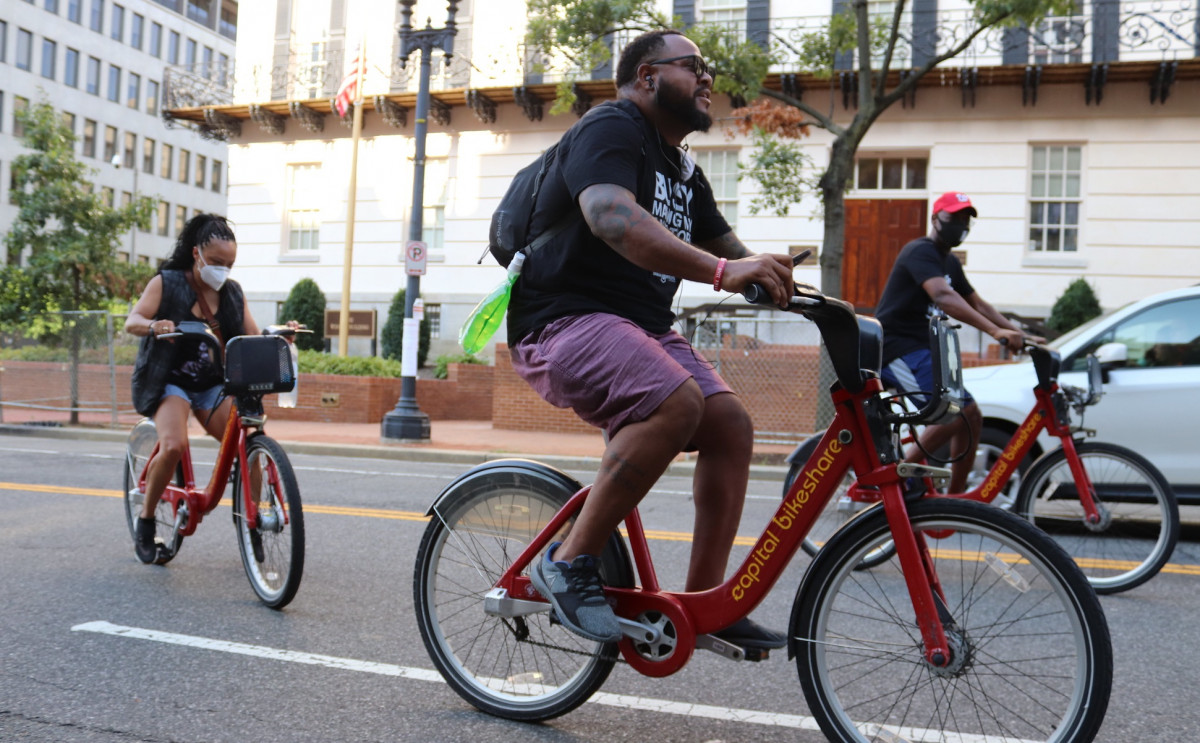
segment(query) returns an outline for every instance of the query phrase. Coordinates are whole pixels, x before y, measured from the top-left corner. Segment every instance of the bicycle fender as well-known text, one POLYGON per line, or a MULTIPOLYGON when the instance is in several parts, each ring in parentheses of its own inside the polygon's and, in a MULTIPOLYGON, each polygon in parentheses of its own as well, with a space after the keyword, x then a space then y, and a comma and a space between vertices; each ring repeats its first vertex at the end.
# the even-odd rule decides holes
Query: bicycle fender
POLYGON ((426 516, 433 516, 435 511, 445 498, 466 483, 481 477, 499 473, 509 473, 523 475, 548 482, 563 488, 569 496, 584 488, 582 484, 562 471, 548 465, 532 460, 513 458, 488 461, 472 468, 458 477, 437 496, 426 511, 426 516))

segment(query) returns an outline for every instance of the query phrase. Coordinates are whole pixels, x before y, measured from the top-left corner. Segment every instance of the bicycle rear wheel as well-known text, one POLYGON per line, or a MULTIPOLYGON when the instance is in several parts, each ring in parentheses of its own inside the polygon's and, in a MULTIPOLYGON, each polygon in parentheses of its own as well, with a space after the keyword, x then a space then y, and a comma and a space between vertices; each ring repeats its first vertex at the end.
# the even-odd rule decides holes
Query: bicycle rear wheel
POLYGON ((1104 717, 1111 687, 1112 655, 1108 626, 1096 595, 1067 555, 1048 537, 1014 515, 979 503, 930 498, 907 504, 913 530, 925 536, 952 621, 945 624, 953 655, 949 666, 937 669, 925 661, 921 635, 915 624, 910 596, 896 558, 866 573, 854 570, 864 556, 892 537, 883 510, 877 508, 834 536, 813 562, 795 599, 790 630, 801 683, 811 712, 830 741, 954 740, 1086 742, 1093 740, 1104 717))
MULTIPOLYGON (((136 542, 136 522, 142 511, 145 496, 138 487, 138 482, 157 443, 157 430, 152 420, 144 419, 134 426, 127 440, 124 469, 124 505, 127 525, 132 539, 136 542)), ((165 564, 178 554, 184 538, 179 534, 181 524, 177 524, 172 505, 161 498, 155 508, 156 539, 161 540, 163 547, 159 552, 158 564, 165 564)), ((184 484, 182 466, 177 466, 173 483, 181 488, 184 484)))
POLYGON ((258 527, 250 530, 244 516, 245 508, 240 471, 235 470, 233 493, 233 519, 238 538, 239 552, 250 584, 262 602, 273 609, 283 608, 294 598, 302 578, 305 549, 304 523, 299 490, 292 467, 282 447, 274 440, 264 435, 254 435, 247 440, 245 465, 250 470, 251 500, 257 503, 258 527))
MULTIPOLYGON (((578 483, 547 467, 527 462, 498 462, 480 466, 460 478, 445 491, 431 509, 432 518, 421 540, 415 565, 414 603, 421 635, 431 659, 453 689, 477 709, 511 720, 538 721, 562 715, 586 701, 606 680, 618 655, 617 644, 592 642, 565 629, 546 610, 515 617, 492 616, 484 612, 484 596, 504 572, 579 487, 578 483)), ((632 572, 623 541, 615 534, 601 556, 601 575, 605 585, 631 586, 632 572)))
POLYGON ((1100 524, 1088 525, 1065 452, 1060 448, 1038 459, 1025 477, 1017 499, 1016 512, 1046 532, 1070 554, 1098 593, 1109 594, 1131 589, 1152 578, 1170 558, 1178 538, 1180 519, 1176 498, 1164 477, 1155 466, 1136 452, 1114 444, 1086 442, 1074 445, 1080 461, 1092 484, 1101 517, 1100 524))

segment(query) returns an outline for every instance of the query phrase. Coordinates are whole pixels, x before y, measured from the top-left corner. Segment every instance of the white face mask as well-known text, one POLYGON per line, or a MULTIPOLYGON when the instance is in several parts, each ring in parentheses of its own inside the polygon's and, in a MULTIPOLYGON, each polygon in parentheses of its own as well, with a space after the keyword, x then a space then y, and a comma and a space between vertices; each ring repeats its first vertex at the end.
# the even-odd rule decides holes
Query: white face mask
POLYGON ((232 268, 221 266, 215 266, 207 265, 203 258, 202 254, 198 252, 198 256, 201 266, 199 271, 201 280, 215 291, 219 291, 227 280, 232 268))

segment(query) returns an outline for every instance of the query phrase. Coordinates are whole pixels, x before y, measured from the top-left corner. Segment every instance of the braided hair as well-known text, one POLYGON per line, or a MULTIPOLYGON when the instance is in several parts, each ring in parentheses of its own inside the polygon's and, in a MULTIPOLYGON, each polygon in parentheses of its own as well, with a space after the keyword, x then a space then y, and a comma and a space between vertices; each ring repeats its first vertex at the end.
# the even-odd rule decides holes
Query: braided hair
POLYGON ((180 232, 171 255, 162 265, 160 270, 178 270, 191 271, 194 265, 193 248, 198 247, 202 248, 214 239, 236 241, 232 228, 226 218, 215 214, 201 213, 191 218, 180 232))

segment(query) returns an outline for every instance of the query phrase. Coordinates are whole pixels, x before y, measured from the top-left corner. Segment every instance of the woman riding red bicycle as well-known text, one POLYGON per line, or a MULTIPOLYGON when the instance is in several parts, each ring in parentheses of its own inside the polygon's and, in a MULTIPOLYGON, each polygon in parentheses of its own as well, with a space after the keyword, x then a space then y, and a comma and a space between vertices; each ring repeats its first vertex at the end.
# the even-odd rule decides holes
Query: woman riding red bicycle
POLYGON ((260 331, 249 311, 240 284, 228 278, 237 254, 236 238, 225 217, 201 213, 188 221, 178 238, 173 253, 156 276, 152 278, 125 323, 126 332, 143 337, 132 378, 133 403, 138 412, 154 419, 160 451, 149 464, 142 511, 137 521, 135 550, 140 562, 163 564, 167 559, 155 537, 155 508, 187 445, 188 413, 192 413, 211 436, 221 440, 233 402, 224 396, 221 354, 225 342, 239 335, 257 335, 260 331), (191 334, 162 341, 155 337, 175 333, 179 322, 203 321, 219 341, 215 344, 191 334))

